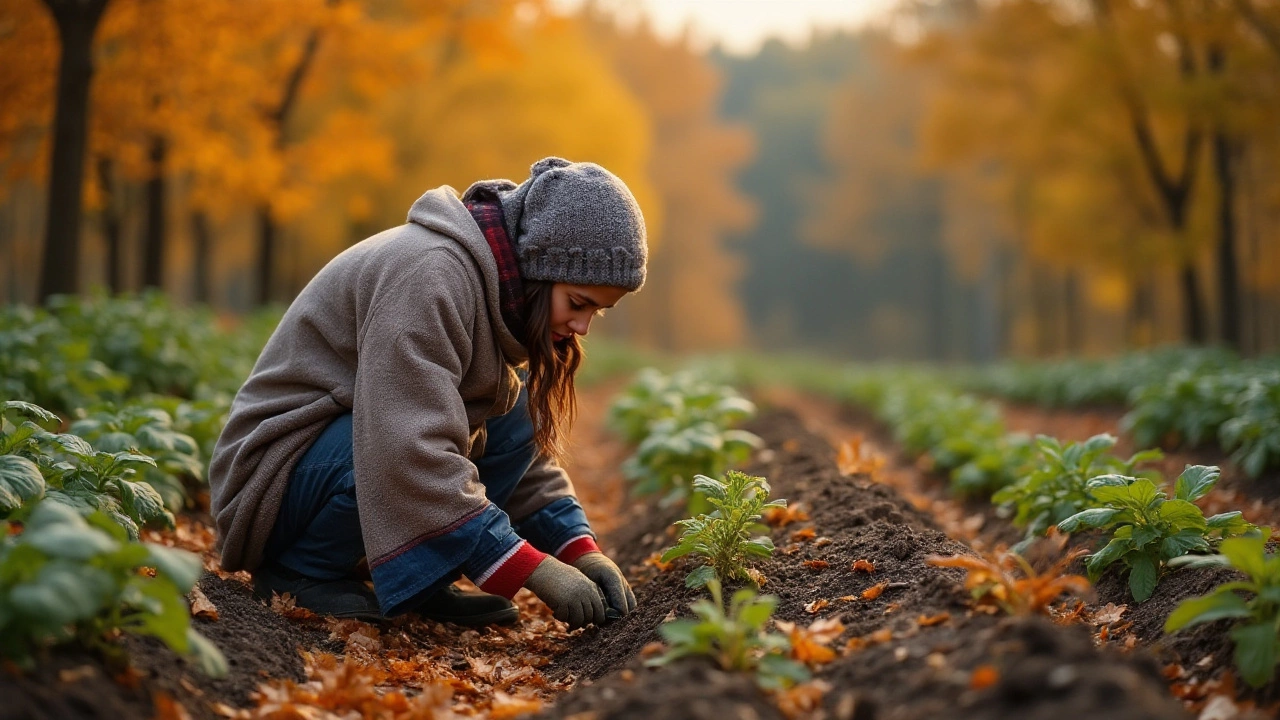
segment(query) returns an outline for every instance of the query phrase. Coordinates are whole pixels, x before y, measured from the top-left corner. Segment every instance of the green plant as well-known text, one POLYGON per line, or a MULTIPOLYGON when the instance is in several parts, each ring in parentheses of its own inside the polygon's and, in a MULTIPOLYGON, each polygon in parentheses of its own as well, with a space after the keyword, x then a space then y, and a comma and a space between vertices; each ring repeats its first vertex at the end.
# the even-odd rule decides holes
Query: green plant
POLYGON ((48 645, 75 640, 111 654, 119 651, 104 639, 111 630, 156 637, 177 652, 193 656, 204 670, 215 677, 226 673, 226 662, 216 647, 192 628, 184 597, 202 573, 201 560, 192 553, 130 540, 123 529, 100 512, 85 517, 62 505, 48 500, 34 504, 19 534, 12 534, 9 521, 0 521, 0 655, 29 667, 35 654, 48 645), (155 568, 154 577, 143 568, 155 568))
POLYGON ((1212 490, 1220 475, 1218 468, 1206 466, 1187 466, 1176 482, 1174 498, 1170 499, 1149 479, 1106 474, 1089 481, 1086 488, 1098 507, 1083 510, 1062 521, 1057 527, 1065 533, 1090 528, 1114 529, 1112 539, 1103 549, 1089 556, 1086 565, 1090 579, 1094 582, 1106 568, 1118 560, 1129 568, 1129 589, 1135 600, 1141 603, 1151 596, 1162 572, 1169 560, 1191 553, 1207 553, 1212 551, 1212 543, 1222 538, 1258 532, 1257 527, 1243 520, 1239 511, 1219 514, 1206 519, 1194 502, 1212 490))
POLYGON ((117 407, 110 404, 79 412, 81 417, 70 425, 69 432, 87 440, 98 450, 108 452, 129 452, 146 454, 155 461, 154 466, 142 467, 142 478, 160 494, 166 507, 174 511, 183 510, 187 501, 186 478, 202 483, 204 476, 204 465, 200 459, 200 450, 193 438, 176 430, 170 414, 144 401, 117 407))
POLYGON ((1245 574, 1248 580, 1227 582, 1216 587, 1208 594, 1183 600, 1168 617, 1164 627, 1165 633, 1172 633, 1193 625, 1225 619, 1238 621, 1229 633, 1235 645, 1234 661, 1243 678, 1253 687, 1262 687, 1274 677, 1275 667, 1280 660, 1280 557, 1265 552, 1269 533, 1254 536, 1229 538, 1221 543, 1220 554, 1187 560, 1183 565, 1194 567, 1231 567, 1245 574), (1237 593, 1251 594, 1248 599, 1237 593))
POLYGON ((609 424, 629 442, 638 443, 637 451, 623 463, 623 474, 634 483, 633 491, 640 495, 664 493, 669 500, 689 499, 694 511, 700 506, 691 487, 696 474, 720 476, 731 466, 745 461, 762 443, 755 434, 730 428, 755 414, 755 406, 742 397, 731 387, 717 383, 692 370, 666 375, 651 368, 642 371, 631 385, 611 406, 609 424))
POLYGON ((704 557, 706 564, 692 571, 686 578, 686 585, 693 588, 717 579, 752 580, 747 563, 750 556, 770 558, 775 547, 768 536, 752 537, 752 532, 763 528, 760 522, 766 509, 786 507, 786 500, 768 500, 770 489, 766 479, 730 470, 724 482, 700 474, 694 480, 694 488, 703 494, 715 510, 675 523, 683 530, 678 543, 663 554, 661 561, 666 562, 691 554, 704 557))
POLYGON ((42 497, 73 508, 84 514, 102 511, 123 527, 131 538, 138 537, 140 526, 152 523, 172 528, 174 520, 156 490, 148 483, 132 481, 139 469, 155 466, 155 461, 149 456, 128 451, 112 452, 97 451, 85 440, 73 434, 52 433, 44 429, 58 425, 58 417, 38 406, 19 401, 0 402, 0 456, 4 474, 0 484, 8 493, 0 493, 0 516, 7 516, 29 501, 42 497), (41 476, 37 484, 33 469, 41 476))
POLYGON ((1280 372, 1248 378, 1245 386, 1236 397, 1235 416, 1223 423, 1219 429, 1219 438, 1223 449, 1232 452, 1231 458, 1251 477, 1256 477, 1269 467, 1280 465, 1280 372))
POLYGON ((758 684, 765 689, 783 689, 793 684, 807 680, 809 675, 805 666, 786 657, 791 644, 786 636, 765 631, 778 600, 770 595, 759 596, 749 588, 740 589, 732 597, 727 610, 723 603, 720 583, 713 579, 706 584, 712 599, 700 599, 690 606, 698 619, 676 619, 660 626, 659 632, 668 645, 668 651, 661 656, 647 661, 649 666, 663 666, 685 657, 704 656, 712 658, 724 671, 755 672, 758 684))
POLYGON ((1163 458, 1160 450, 1140 451, 1126 460, 1108 454, 1118 440, 1110 434, 1098 434, 1081 443, 1069 442, 1064 446, 1058 439, 1042 435, 1035 439, 1036 456, 1029 463, 1029 470, 1019 480, 995 493, 991 501, 1013 511, 1012 521, 1016 526, 1026 528, 1026 538, 1012 550, 1019 552, 1036 537, 1044 535, 1050 528, 1082 510, 1094 504, 1087 487, 1090 480, 1101 475, 1134 475, 1136 466, 1163 458))

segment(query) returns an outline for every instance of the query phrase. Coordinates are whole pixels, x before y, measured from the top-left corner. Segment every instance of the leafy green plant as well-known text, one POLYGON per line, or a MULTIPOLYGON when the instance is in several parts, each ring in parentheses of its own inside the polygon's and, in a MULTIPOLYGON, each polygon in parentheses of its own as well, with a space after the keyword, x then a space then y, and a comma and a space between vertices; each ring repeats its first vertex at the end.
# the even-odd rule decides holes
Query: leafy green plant
POLYGON ((728 471, 723 482, 704 475, 695 476, 694 486, 714 510, 675 523, 683 530, 678 543, 661 557, 664 563, 689 554, 701 556, 706 564, 692 571, 686 579, 686 586, 693 587, 704 585, 711 578, 746 580, 755 579, 747 561, 751 556, 770 557, 775 547, 767 535, 752 535, 767 528, 761 523, 765 511, 774 508, 786 508, 786 500, 769 500, 770 487, 764 478, 750 476, 737 471, 728 471))
POLYGON ((700 475, 720 476, 731 466, 745 461, 762 443, 754 434, 731 427, 755 414, 755 407, 731 387, 714 382, 690 370, 666 375, 654 369, 646 369, 610 407, 610 425, 624 437, 638 446, 635 453, 624 462, 623 474, 634 483, 633 491, 640 495, 663 493, 668 500, 689 499, 695 512, 701 505, 692 488, 694 476, 700 475))
POLYGON ((757 682, 763 689, 782 689, 810 678, 807 668, 786 656, 791 644, 786 636, 765 631, 778 600, 770 595, 759 596, 752 589, 744 588, 734 593, 727 608, 723 604, 721 584, 713 579, 706 584, 712 599, 701 599, 690 605, 697 619, 677 619, 659 626, 659 632, 668 645, 667 653, 646 662, 651 666, 663 666, 686 657, 703 656, 712 658, 723 671, 755 672, 757 682))
POLYGON ((1090 528, 1114 529, 1112 539, 1103 549, 1089 556, 1086 566, 1091 581, 1095 581, 1107 567, 1119 560, 1129 569, 1129 589, 1135 600, 1141 603, 1150 597, 1168 560, 1188 554, 1212 552, 1212 544, 1221 538, 1259 532, 1258 528, 1244 520, 1239 511, 1219 514, 1206 519, 1201 509, 1192 503, 1208 493, 1219 479, 1219 468, 1207 466, 1188 466, 1176 481, 1173 500, 1149 479, 1112 475, 1099 476, 1087 482, 1087 489, 1097 506, 1077 513, 1059 523, 1058 529, 1066 533, 1090 528))
POLYGON ((769 500, 770 487, 764 478, 750 476, 737 471, 729 471, 724 482, 700 474, 694 481, 695 489, 702 493, 716 510, 675 523, 683 530, 678 543, 663 554, 661 561, 666 562, 691 554, 701 556, 707 563, 693 571, 686 578, 687 587, 697 587, 717 578, 724 579, 751 580, 748 564, 749 556, 770 557, 775 549, 772 540, 763 534, 752 538, 752 532, 765 528, 760 522, 766 509, 787 507, 785 499, 769 500))
POLYGON ((1223 423, 1219 429, 1219 438, 1223 449, 1232 452, 1231 459, 1239 465, 1249 477, 1256 477, 1269 467, 1280 465, 1280 372, 1248 378, 1245 386, 1236 397, 1235 416, 1223 423))
POLYGON ((174 511, 182 510, 187 502, 186 479, 203 483, 205 466, 200 459, 200 450, 193 438, 176 430, 171 416, 163 410, 144 402, 136 402, 122 407, 104 405, 89 411, 81 411, 81 418, 71 424, 69 432, 87 440, 98 450, 108 452, 129 452, 146 454, 155 461, 154 466, 142 467, 142 478, 160 494, 166 507, 174 511))
POLYGON ((52 433, 44 428, 57 426, 58 418, 47 410, 21 401, 0 402, 0 458, 0 467, 5 468, 0 484, 8 493, 0 492, 0 516, 7 516, 29 501, 42 497, 73 508, 85 515, 100 510, 117 522, 133 538, 138 537, 140 526, 151 523, 172 528, 174 520, 156 490, 147 483, 133 481, 139 469, 156 466, 151 457, 129 451, 111 452, 97 451, 85 440, 73 434, 52 433), (32 469, 42 478, 37 484, 32 469))
POLYGON ((34 504, 18 534, 12 534, 9 521, 0 521, 0 655, 28 667, 41 649, 53 644, 75 640, 111 654, 119 651, 104 638, 112 630, 156 637, 177 652, 192 656, 205 671, 214 676, 226 674, 226 662, 216 647, 192 628, 184 597, 202 574, 201 560, 192 553, 130 540, 123 529, 100 512, 84 517, 65 506, 48 500, 34 504), (142 568, 155 568, 154 577, 142 568))
POLYGON ((1052 527, 1082 510, 1095 504, 1087 488, 1089 481, 1102 475, 1134 475, 1138 465, 1160 459, 1164 455, 1158 450, 1140 451, 1125 461, 1108 453, 1118 440, 1110 434, 1098 434, 1083 442, 1068 442, 1065 446, 1057 439, 1043 435, 1037 436, 1035 443, 1036 454, 1029 464, 1029 471, 1013 484, 993 494, 992 502, 1013 511, 1012 521, 1017 527, 1026 527, 1026 537, 1013 551, 1018 552, 1036 537, 1043 535, 1052 527))
POLYGON ((1267 533, 1253 536, 1228 538, 1221 543, 1220 554, 1187 560, 1181 565, 1195 567, 1231 567, 1245 574, 1247 580, 1227 582, 1216 587, 1208 594, 1183 600, 1167 618, 1164 629, 1167 634, 1195 625, 1225 619, 1237 620, 1229 635, 1235 644, 1234 661, 1243 678, 1253 687, 1262 687, 1275 676, 1275 666, 1280 660, 1280 557, 1266 552, 1267 533), (1252 596, 1247 598, 1237 593, 1246 593, 1252 596))

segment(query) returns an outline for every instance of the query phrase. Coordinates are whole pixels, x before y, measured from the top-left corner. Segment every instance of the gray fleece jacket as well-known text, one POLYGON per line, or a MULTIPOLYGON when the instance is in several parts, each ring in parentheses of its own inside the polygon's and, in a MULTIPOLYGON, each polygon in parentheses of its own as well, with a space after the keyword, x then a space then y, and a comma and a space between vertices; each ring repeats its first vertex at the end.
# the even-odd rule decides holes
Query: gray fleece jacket
MULTIPOLYGON (((253 570, 260 565, 294 465, 335 415, 352 411, 356 491, 365 549, 371 565, 387 560, 480 514, 489 505, 472 459, 483 455, 485 419, 506 413, 514 406, 521 385, 514 368, 528 359, 526 350, 501 321, 497 267, 484 236, 452 188, 446 186, 427 192, 413 204, 406 223, 360 242, 331 260, 293 301, 236 398, 211 460, 209 476, 223 568, 253 570)), ((541 457, 524 477, 505 509, 514 521, 574 493, 567 475, 549 459, 541 457)))

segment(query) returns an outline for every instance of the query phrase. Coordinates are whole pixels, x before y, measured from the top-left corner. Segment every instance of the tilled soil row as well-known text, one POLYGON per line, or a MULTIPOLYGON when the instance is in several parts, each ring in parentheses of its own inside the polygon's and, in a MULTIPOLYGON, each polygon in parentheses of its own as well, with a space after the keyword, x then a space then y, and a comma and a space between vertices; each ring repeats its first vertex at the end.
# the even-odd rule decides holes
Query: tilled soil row
MULTIPOLYGON (((772 530, 778 553, 758 566, 768 579, 764 590, 780 598, 775 618, 807 624, 817 619, 839 616, 847 628, 844 638, 865 638, 869 644, 819 668, 815 676, 831 685, 823 700, 826 717, 866 720, 896 718, 1060 718, 1086 714, 1092 718, 1174 718, 1187 716, 1169 694, 1155 662, 1148 655, 1097 650, 1084 626, 1058 626, 1046 620, 995 617, 968 609, 959 571, 925 565, 926 556, 972 553, 968 546, 947 537, 934 522, 891 489, 864 476, 844 477, 838 471, 830 444, 806 430, 793 413, 771 412, 748 427, 765 439, 769 449, 746 471, 769 478, 774 494, 806 509, 810 519, 772 530), (995 668, 997 680, 975 690, 975 672, 985 665, 995 668), (886 590, 872 600, 861 600, 862 592, 884 582, 886 590), (855 560, 867 560, 876 567, 872 574, 851 569, 855 560)), ((658 670, 644 668, 640 653, 645 645, 658 640, 657 627, 670 616, 688 616, 688 605, 703 593, 684 588, 685 563, 662 572, 644 561, 674 543, 667 529, 679 510, 633 512, 632 521, 605 539, 622 567, 640 568, 635 588, 640 609, 613 626, 584 632, 547 674, 571 674, 584 681, 544 716, 590 718, 776 718, 780 714, 746 677, 723 674, 698 661, 658 670)))

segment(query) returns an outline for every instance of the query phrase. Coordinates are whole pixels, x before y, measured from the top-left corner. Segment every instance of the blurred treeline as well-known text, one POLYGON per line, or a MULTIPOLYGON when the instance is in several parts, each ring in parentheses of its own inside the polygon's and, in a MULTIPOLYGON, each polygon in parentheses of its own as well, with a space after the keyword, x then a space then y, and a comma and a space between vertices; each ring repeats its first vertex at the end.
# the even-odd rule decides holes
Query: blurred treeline
POLYGON ((589 4, 571 16, 526 0, 0 0, 0 285, 7 300, 33 302, 60 282, 125 290, 158 285, 177 297, 235 311, 290 298, 324 262, 353 242, 402 221, 409 205, 424 189, 489 177, 524 178, 530 162, 549 153, 604 164, 628 181, 646 210, 653 252, 649 284, 599 328, 636 342, 669 350, 811 348, 846 356, 984 360, 1004 355, 1097 354, 1164 342, 1223 343, 1254 354, 1280 347, 1280 4, 1259 0, 944 0, 907 3, 874 27, 855 34, 821 32, 802 48, 771 41, 751 57, 697 51, 687 38, 659 38, 645 25, 615 20, 612 3, 589 4), (50 168, 55 132, 60 47, 55 12, 103 10, 89 53, 94 68, 85 106, 80 246, 67 251, 68 205, 50 168))

